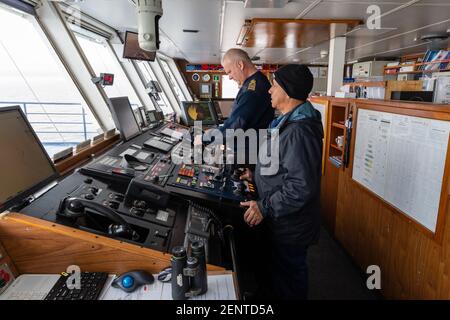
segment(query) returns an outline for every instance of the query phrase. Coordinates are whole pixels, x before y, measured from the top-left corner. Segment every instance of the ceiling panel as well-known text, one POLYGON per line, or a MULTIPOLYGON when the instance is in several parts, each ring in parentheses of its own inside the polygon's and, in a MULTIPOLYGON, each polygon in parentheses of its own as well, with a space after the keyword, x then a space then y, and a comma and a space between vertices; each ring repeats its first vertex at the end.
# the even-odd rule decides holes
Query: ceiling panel
MULTIPOLYGON (((361 1, 334 1, 332 2, 322 2, 313 9, 305 16, 302 18, 307 19, 360 19, 365 20, 371 15, 367 13, 368 6, 374 4, 374 1, 366 3, 361 1)), ((401 5, 403 3, 387 2, 384 3, 380 2, 375 3, 380 6, 381 12, 385 12, 401 5)))
POLYGON ((160 27, 180 49, 189 62, 197 62, 201 59, 209 59, 202 62, 208 63, 212 63, 218 60, 220 53, 219 47, 220 25, 221 0, 197 0, 193 1, 179 0, 172 0, 168 1, 162 1, 165 5, 160 27), (198 33, 185 33, 182 29, 187 29, 198 30, 198 33))
POLYGON ((281 60, 287 56, 292 55, 299 51, 304 50, 306 49, 304 48, 292 48, 288 49, 282 48, 266 48, 261 51, 256 55, 260 57, 259 63, 272 63, 275 61, 281 60))
MULTIPOLYGON (((262 18, 281 18, 290 19, 295 18, 315 1, 292 0, 284 8, 244 8, 244 1, 200 0, 163 0, 164 13, 160 23, 162 34, 161 52, 173 57, 186 58, 191 62, 219 63, 222 54, 228 49, 236 46, 236 41, 245 19, 262 18), (182 28, 199 30, 198 34, 187 34, 182 32, 182 28), (221 31, 221 12, 223 3, 225 3, 224 25, 221 31)), ((422 0, 416 4, 383 17, 381 26, 386 29, 378 31, 361 30, 349 35, 347 39, 347 60, 378 54, 385 56, 389 54, 394 56, 406 52, 411 53, 423 49, 426 45, 413 40, 426 33, 444 31, 450 28, 450 0, 422 0), (392 31, 387 28, 397 28, 392 31)), ((366 20, 368 16, 366 12, 368 5, 375 4, 380 5, 382 13, 396 8, 410 0, 324 0, 311 9, 304 19, 322 18, 331 19, 359 19, 366 20)), ((129 30, 137 30, 137 18, 132 0, 85 0, 79 4, 84 12, 120 31, 129 30)), ((329 49, 327 42, 297 54, 294 49, 285 49, 245 48, 250 56, 259 55, 264 62, 274 63, 283 59, 289 62, 293 59, 323 60, 320 56, 320 49, 329 49)))
MULTIPOLYGON (((329 40, 331 36, 332 25, 334 24, 335 36, 343 35, 349 28, 347 24, 341 23, 334 23, 330 20, 324 21, 298 20, 294 19, 263 19, 260 18, 252 20, 248 31, 245 35, 242 46, 247 47, 292 48, 299 48, 312 46, 318 43, 329 40)), ((348 22, 354 26, 360 22, 357 20, 349 20, 348 22)))
POLYGON ((225 7, 224 31, 221 49, 223 51, 236 46, 236 42, 242 27, 247 19, 260 18, 280 18, 293 19, 303 10, 308 6, 309 2, 303 1, 301 2, 290 2, 283 8, 275 8, 270 9, 266 8, 244 8, 244 2, 226 2, 225 7))
POLYGON ((81 11, 120 31, 131 30, 137 30, 137 19, 135 5, 131 1, 123 0, 86 0, 77 4, 81 9, 81 11))

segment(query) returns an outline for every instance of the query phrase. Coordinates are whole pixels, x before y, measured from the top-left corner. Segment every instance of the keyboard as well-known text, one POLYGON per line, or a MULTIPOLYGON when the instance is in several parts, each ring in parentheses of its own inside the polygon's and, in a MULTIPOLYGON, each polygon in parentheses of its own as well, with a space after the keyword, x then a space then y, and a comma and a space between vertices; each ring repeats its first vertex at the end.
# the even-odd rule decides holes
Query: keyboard
POLYGON ((44 300, 97 300, 105 284, 108 277, 108 273, 98 272, 82 272, 80 282, 81 284, 80 289, 69 289, 67 286, 67 281, 71 275, 67 274, 62 275, 55 284, 47 295, 44 300))

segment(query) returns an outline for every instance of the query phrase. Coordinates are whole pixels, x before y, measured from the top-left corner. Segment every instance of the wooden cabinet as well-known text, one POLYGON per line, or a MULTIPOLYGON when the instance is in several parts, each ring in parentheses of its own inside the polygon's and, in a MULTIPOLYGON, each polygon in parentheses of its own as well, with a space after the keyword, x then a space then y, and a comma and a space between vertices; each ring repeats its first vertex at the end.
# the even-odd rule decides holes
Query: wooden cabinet
POLYGON ((390 80, 391 81, 387 81, 385 95, 385 100, 391 100, 391 93, 394 91, 422 91, 422 86, 423 84, 421 80, 402 81, 390 80))
MULTIPOLYGON (((450 205, 441 204, 442 216, 437 225, 436 237, 431 236, 396 208, 352 179, 352 163, 355 141, 355 133, 358 129, 357 119, 355 119, 351 142, 349 168, 337 168, 326 160, 325 174, 322 181, 321 203, 323 211, 323 221, 328 228, 332 228, 333 234, 360 267, 362 272, 366 272, 368 266, 375 265, 380 267, 382 288, 381 292, 386 299, 450 299, 450 254, 450 205)), ((446 121, 450 121, 450 105, 435 105, 428 103, 351 99, 343 99, 329 98, 330 105, 347 104, 347 115, 351 110, 355 116, 361 108, 391 113, 446 121)), ((449 169, 444 172, 442 197, 447 197, 450 186, 449 169)), ((327 152, 331 151, 332 134, 330 130, 330 143, 327 148, 327 152)), ((333 127, 333 115, 327 125, 333 127)), ((449 151, 447 157, 447 167, 450 160, 449 151)), ((332 107, 330 112, 335 111, 336 118, 336 107, 332 107)))
POLYGON ((325 144, 325 158, 324 173, 321 184, 321 210, 322 220, 325 226, 332 235, 334 235, 335 227, 337 199, 340 171, 345 169, 343 162, 344 158, 347 129, 344 123, 348 117, 350 103, 343 101, 344 102, 331 101, 329 106, 329 115, 327 123, 327 136, 325 144))

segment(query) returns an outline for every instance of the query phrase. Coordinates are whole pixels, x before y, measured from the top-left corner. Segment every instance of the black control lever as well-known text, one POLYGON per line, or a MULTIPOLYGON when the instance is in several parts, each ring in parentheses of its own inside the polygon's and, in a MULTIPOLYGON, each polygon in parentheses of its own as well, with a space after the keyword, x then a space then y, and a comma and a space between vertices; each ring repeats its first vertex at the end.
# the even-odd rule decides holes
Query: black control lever
POLYGON ((90 209, 97 213, 110 219, 113 223, 108 228, 108 234, 114 236, 127 238, 132 240, 136 240, 140 237, 123 218, 115 211, 100 204, 90 201, 73 197, 66 197, 61 201, 57 215, 64 217, 73 219, 85 216, 87 214, 85 209, 90 209))

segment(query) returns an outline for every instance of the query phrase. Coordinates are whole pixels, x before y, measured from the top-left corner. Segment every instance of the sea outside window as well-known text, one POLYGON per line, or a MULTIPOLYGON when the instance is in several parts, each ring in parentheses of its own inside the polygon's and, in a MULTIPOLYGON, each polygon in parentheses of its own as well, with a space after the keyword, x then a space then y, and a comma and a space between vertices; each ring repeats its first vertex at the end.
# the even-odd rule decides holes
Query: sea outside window
POLYGON ((21 107, 31 124, 50 157, 57 152, 86 140, 102 132, 100 127, 77 88, 36 21, 34 17, 0 7, 0 107, 17 105, 21 107))

